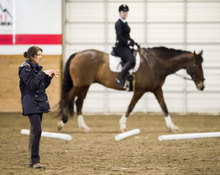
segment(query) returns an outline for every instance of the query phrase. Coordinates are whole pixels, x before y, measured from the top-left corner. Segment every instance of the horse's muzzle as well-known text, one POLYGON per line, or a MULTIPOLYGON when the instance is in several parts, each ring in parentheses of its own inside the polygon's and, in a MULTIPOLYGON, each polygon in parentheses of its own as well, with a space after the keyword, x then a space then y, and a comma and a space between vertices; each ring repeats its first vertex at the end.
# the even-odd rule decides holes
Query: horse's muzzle
POLYGON ((198 81, 200 82, 196 82, 196 86, 198 90, 203 91, 205 87, 204 82, 205 81, 198 81))

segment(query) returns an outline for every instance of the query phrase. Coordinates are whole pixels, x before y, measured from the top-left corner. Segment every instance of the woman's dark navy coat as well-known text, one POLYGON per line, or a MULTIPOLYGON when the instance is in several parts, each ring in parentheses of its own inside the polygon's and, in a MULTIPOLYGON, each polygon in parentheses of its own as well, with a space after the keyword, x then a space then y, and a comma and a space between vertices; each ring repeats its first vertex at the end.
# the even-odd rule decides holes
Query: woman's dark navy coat
POLYGON ((51 82, 51 77, 49 77, 42 71, 42 67, 37 64, 32 63, 30 60, 26 60, 19 68, 19 72, 20 82, 19 87, 20 85, 21 97, 22 107, 23 111, 23 115, 27 115, 37 113, 45 113, 50 111, 50 107, 47 96, 45 90, 50 84, 51 82))

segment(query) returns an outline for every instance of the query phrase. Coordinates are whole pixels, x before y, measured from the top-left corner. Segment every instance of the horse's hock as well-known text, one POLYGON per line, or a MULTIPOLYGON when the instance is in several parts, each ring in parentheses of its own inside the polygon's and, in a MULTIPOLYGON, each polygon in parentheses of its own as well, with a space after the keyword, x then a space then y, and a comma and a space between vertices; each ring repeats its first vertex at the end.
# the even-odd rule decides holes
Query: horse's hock
MULTIPOLYGON (((21 102, 21 97, 19 89, 19 83, 18 68, 25 60, 25 58, 21 55, 0 55, 0 71, 1 69, 0 80, 1 84, 0 85, 0 112, 20 112, 22 111, 21 102)), ((60 98, 61 80, 61 75, 57 78, 53 78, 52 82, 51 83, 52 85, 48 87, 47 92, 49 99, 50 105, 53 112, 54 108, 54 106, 58 103, 60 98)), ((61 73, 61 55, 44 55, 41 64, 43 66, 43 70, 50 69, 56 69, 60 71, 61 73)))

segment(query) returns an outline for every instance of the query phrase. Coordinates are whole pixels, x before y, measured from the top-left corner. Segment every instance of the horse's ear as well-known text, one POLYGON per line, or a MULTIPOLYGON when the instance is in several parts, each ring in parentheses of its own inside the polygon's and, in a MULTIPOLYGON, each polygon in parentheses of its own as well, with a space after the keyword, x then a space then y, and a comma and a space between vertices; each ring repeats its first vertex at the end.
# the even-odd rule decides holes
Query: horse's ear
POLYGON ((195 57, 197 56, 197 55, 195 51, 193 53, 194 58, 195 57))
POLYGON ((201 55, 202 57, 203 51, 202 49, 199 53, 200 57, 201 55))

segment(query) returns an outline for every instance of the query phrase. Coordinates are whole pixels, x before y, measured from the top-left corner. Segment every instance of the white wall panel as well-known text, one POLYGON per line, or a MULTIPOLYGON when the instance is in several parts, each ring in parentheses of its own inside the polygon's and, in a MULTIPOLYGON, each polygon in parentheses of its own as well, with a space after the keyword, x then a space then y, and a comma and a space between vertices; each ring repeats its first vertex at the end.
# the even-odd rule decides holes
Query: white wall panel
POLYGON ((147 38, 148 42, 159 43, 174 42, 183 42, 183 24, 149 24, 147 28, 148 34, 147 33, 147 38))
POLYGON ((188 96, 188 112, 193 112, 197 111, 207 113, 219 113, 220 103, 220 93, 212 94, 214 93, 190 93, 188 96))
POLYGON ((165 93, 164 97, 167 104, 168 110, 174 112, 184 112, 183 109, 184 104, 183 99, 182 101, 184 94, 183 96, 183 92, 178 92, 180 93, 165 93))
POLYGON ((67 17, 69 21, 80 22, 88 22, 92 21, 99 22, 104 22, 104 12, 105 8, 104 7, 104 3, 100 2, 88 2, 90 3, 74 2, 75 3, 71 2, 73 3, 68 3, 67 6, 66 11, 67 9, 67 17))
POLYGON ((147 106, 146 104, 147 108, 147 112, 151 112, 152 111, 157 112, 161 112, 161 109, 154 95, 153 94, 148 92, 147 95, 147 106))
POLYGON ((108 23, 108 32, 107 41, 113 43, 116 41, 115 26, 115 24, 114 23, 110 23, 109 25, 108 23))
POLYGON ((177 2, 170 3, 163 2, 165 3, 161 3, 156 2, 156 3, 151 2, 147 4, 147 21, 152 22, 162 22, 160 21, 169 22, 183 22, 184 18, 184 12, 183 14, 184 8, 184 3, 182 2, 175 3, 177 2))
POLYGON ((104 25, 102 24, 91 24, 88 28, 88 25, 86 24, 69 24, 67 29, 66 40, 69 43, 100 43, 104 42, 104 25))
POLYGON ((220 24, 188 24, 187 29, 188 34, 187 39, 188 42, 197 42, 204 43, 206 42, 215 43, 220 41, 220 24))
POLYGON ((218 2, 207 2, 199 3, 195 2, 191 2, 187 4, 187 20, 190 21, 198 22, 209 21, 214 21, 219 22, 220 20, 220 3, 218 2))
POLYGON ((109 95, 109 110, 110 108, 111 112, 113 111, 117 112, 126 111, 129 104, 129 101, 132 97, 132 93, 120 92, 111 92, 109 95), (116 104, 117 102, 117 106, 116 104))
POLYGON ((132 23, 128 25, 130 26, 132 30, 131 32, 131 36, 134 40, 139 42, 140 43, 144 43, 145 39, 145 31, 144 31, 145 29, 144 24, 135 24, 132 23))
POLYGON ((96 92, 91 91, 89 91, 93 93, 88 93, 84 103, 83 112, 103 112, 105 108, 104 105, 106 104, 102 102, 106 99, 103 98, 105 98, 104 93, 100 92, 96 92))

